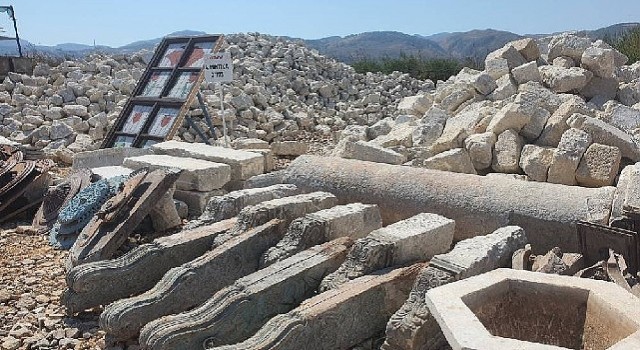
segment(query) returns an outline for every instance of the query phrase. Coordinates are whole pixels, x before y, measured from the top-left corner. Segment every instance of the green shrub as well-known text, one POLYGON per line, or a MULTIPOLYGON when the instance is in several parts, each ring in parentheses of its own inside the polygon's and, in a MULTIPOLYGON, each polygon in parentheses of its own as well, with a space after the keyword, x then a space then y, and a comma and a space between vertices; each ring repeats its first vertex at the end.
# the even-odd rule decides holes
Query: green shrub
POLYGON ((389 74, 395 71, 406 73, 415 78, 424 80, 429 79, 433 81, 448 79, 450 76, 455 75, 463 68, 462 64, 456 60, 450 59, 428 59, 418 56, 401 54, 396 58, 391 58, 387 57, 379 59, 364 58, 352 63, 352 67, 359 73, 374 72, 389 74))
POLYGON ((640 26, 633 29, 624 35, 616 42, 613 45, 617 50, 626 55, 629 59, 627 64, 631 64, 640 60, 640 26))

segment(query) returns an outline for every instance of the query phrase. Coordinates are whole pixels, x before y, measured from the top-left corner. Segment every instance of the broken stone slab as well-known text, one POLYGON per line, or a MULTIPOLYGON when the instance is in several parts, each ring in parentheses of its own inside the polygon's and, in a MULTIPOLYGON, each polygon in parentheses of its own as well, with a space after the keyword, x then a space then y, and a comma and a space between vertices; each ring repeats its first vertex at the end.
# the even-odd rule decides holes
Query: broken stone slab
POLYGON ((553 61, 556 57, 565 56, 569 57, 576 62, 580 62, 584 51, 591 46, 591 39, 571 34, 564 34, 553 37, 549 44, 548 61, 553 61))
POLYGON ((358 141, 354 142, 346 142, 343 148, 337 155, 343 158, 352 159, 356 159, 375 162, 399 165, 405 163, 407 159, 405 155, 396 152, 390 149, 385 148, 373 142, 358 141))
POLYGON ((233 147, 236 149, 240 149, 244 150, 251 149, 270 149, 269 143, 263 140, 254 138, 242 138, 233 140, 233 147))
POLYGON ((181 170, 173 169, 160 169, 149 172, 143 171, 136 172, 124 182, 122 191, 106 202, 83 229, 70 251, 68 257, 68 265, 73 266, 81 264, 110 258, 123 243, 133 231, 152 210, 166 192, 170 190, 176 181, 181 175, 181 170))
POLYGON ((153 145, 151 148, 155 153, 181 157, 188 157, 218 163, 228 164, 231 168, 231 180, 245 180, 253 176, 264 173, 264 162, 261 155, 254 153, 241 150, 237 150, 221 147, 212 146, 200 143, 191 143, 175 141, 171 141, 167 141, 153 145))
POLYGON ((149 217, 151 218, 153 229, 157 232, 164 232, 182 225, 182 221, 179 215, 175 204, 173 200, 173 191, 169 190, 168 192, 164 193, 155 206, 150 210, 149 217))
POLYGON ((477 174, 468 152, 463 148, 454 148, 433 156, 424 160, 414 160, 414 165, 430 169, 462 173, 477 174))
POLYGON ((168 270, 197 258, 209 250, 216 236, 231 229, 236 223, 237 219, 229 219, 208 226, 204 226, 191 230, 185 230, 170 236, 159 238, 150 243, 141 245, 122 256, 114 259, 93 262, 76 266, 69 271, 66 276, 68 288, 63 296, 62 300, 68 311, 73 314, 100 305, 106 305, 117 300, 142 293, 152 288, 168 270))
POLYGON ((617 176, 621 159, 621 151, 616 147, 604 145, 597 143, 592 143, 585 152, 581 159, 576 172, 576 180, 581 186, 594 187, 608 186, 613 185, 616 176, 617 176))
POLYGON ((637 133, 638 128, 640 128, 640 110, 623 105, 613 101, 611 101, 604 104, 604 112, 602 116, 603 120, 628 134, 633 135, 637 133))
POLYGON ((483 170, 489 168, 491 165, 493 154, 493 148, 498 137, 492 132, 483 133, 471 135, 465 139, 464 146, 468 153, 474 168, 477 170, 483 170))
POLYGON ((319 282, 326 273, 335 270, 344 259, 351 243, 349 238, 344 237, 311 248, 256 272, 239 279, 232 285, 219 291, 197 308, 180 314, 164 317, 151 322, 142 329, 139 342, 145 347, 155 349, 192 349, 203 346, 206 342, 207 346, 214 346, 239 342, 245 340, 257 331, 272 317, 289 311, 314 294, 319 282))
POLYGON ((383 330, 389 317, 401 304, 407 296, 412 283, 422 264, 417 264, 409 267, 386 270, 358 278, 332 290, 322 293, 304 301, 301 305, 285 314, 277 315, 270 320, 250 338, 240 343, 215 347, 205 347, 210 350, 296 350, 300 349, 313 350, 350 349, 367 339, 375 336, 383 330))
POLYGON ((426 169, 315 156, 303 156, 290 163, 284 179, 305 191, 323 190, 333 192, 343 203, 358 202, 379 205, 384 224, 390 224, 423 212, 430 212, 442 215, 456 221, 454 241, 488 233, 506 225, 518 225, 528 231, 532 245, 538 254, 557 246, 566 251, 578 251, 576 222, 588 217, 592 221, 604 224, 608 221, 614 191, 613 187, 590 188, 457 173, 448 173, 444 177, 442 172, 426 169), (526 193, 526 196, 513 197, 513 193, 526 193))
POLYGON ((271 145, 271 149, 274 155, 279 156, 299 156, 308 152, 308 146, 306 143, 298 141, 280 141, 278 142, 273 142, 271 145))
POLYGON ((432 149, 435 154, 454 148, 463 147, 463 142, 468 136, 476 133, 476 127, 485 116, 484 113, 481 113, 482 108, 487 106, 487 101, 482 101, 484 102, 473 103, 455 115, 448 118, 441 135, 433 144, 432 149))
POLYGON ((121 166, 103 166, 95 168, 91 168, 92 175, 99 179, 106 179, 117 176, 128 176, 132 173, 132 169, 121 166))
POLYGON ((263 254, 261 261, 261 266, 266 266, 289 257, 307 248, 341 237, 348 237, 354 240, 362 238, 371 232, 382 227, 382 223, 377 205, 369 205, 358 203, 345 204, 306 215, 293 221, 283 239, 263 254))
POLYGON ((541 82, 542 79, 536 61, 531 61, 520 66, 513 68, 511 72, 513 78, 517 84, 522 84, 531 81, 537 82, 541 82))
POLYGON ((483 95, 487 95, 494 91, 497 86, 494 78, 490 75, 488 73, 475 70, 468 67, 464 67, 456 76, 456 81, 471 84, 475 88, 477 92, 483 95))
POLYGON ((463 279, 502 267, 508 266, 515 250, 527 243, 527 238, 521 227, 510 226, 501 228, 485 236, 479 236, 461 241, 448 253, 435 256, 427 266, 421 270, 404 305, 394 313, 387 324, 386 329, 386 339, 381 349, 386 350, 396 349, 415 350, 439 349, 439 345, 447 344, 436 321, 430 313, 425 302, 425 293, 431 289, 451 282, 455 280, 463 279))
POLYGON ((539 138, 534 142, 539 145, 544 146, 557 147, 563 133, 570 128, 567 124, 567 120, 575 113, 589 115, 593 113, 587 106, 583 99, 574 95, 567 101, 562 103, 554 113, 549 117, 539 138))
POLYGON ((581 57, 581 66, 592 72, 596 76, 603 78, 612 78, 616 67, 614 49, 592 46, 588 46, 583 53, 581 57))
POLYGON ((263 202, 275 199, 296 195, 300 193, 295 185, 284 184, 262 187, 253 189, 249 189, 234 191, 224 195, 212 197, 208 202, 201 215, 197 220, 191 220, 184 228, 193 228, 209 224, 234 217, 239 214, 242 209, 263 202))
POLYGON ((158 282, 153 288, 142 294, 132 297, 119 300, 106 307, 100 317, 101 327, 118 339, 127 339, 136 335, 144 325, 162 316, 185 311, 202 303, 219 290, 233 283, 233 281, 256 271, 260 257, 266 249, 276 244, 286 229, 285 223, 280 220, 272 220, 264 224, 256 227, 236 236, 219 245, 214 242, 214 248, 196 259, 169 270, 158 282))
POLYGON ((568 185, 576 185, 576 171, 583 155, 592 142, 591 136, 585 131, 573 128, 571 128, 564 132, 560 141, 557 149, 555 149, 549 169, 547 179, 548 182, 568 185))
POLYGON ((145 156, 131 157, 124 159, 124 166, 135 170, 143 168, 149 168, 150 170, 174 168, 182 170, 182 174, 176 183, 176 189, 183 190, 210 191, 222 188, 226 183, 230 181, 230 167, 225 164, 218 163, 192 158, 186 158, 164 155, 143 155, 145 156))
POLYGON ((498 135, 497 140, 494 146, 491 167, 495 171, 503 173, 517 173, 520 171, 519 162, 522 151, 522 147, 524 146, 524 140, 514 129, 508 129, 498 135))
POLYGON ((567 120, 567 124, 571 127, 583 130, 587 132, 591 135, 593 142, 616 147, 621 151, 623 157, 627 158, 635 162, 640 161, 640 150, 636 142, 632 136, 617 128, 601 120, 583 115, 578 114, 574 114, 567 120))
POLYGON ((491 75, 495 79, 497 79, 504 75, 509 74, 510 70, 528 62, 510 43, 508 43, 501 48, 488 54, 485 60, 485 71, 491 75))
POLYGON ((575 91, 576 92, 581 90, 586 86, 593 76, 591 72, 582 68, 577 67, 565 68, 552 65, 546 65, 538 68, 541 74, 542 80, 546 86, 555 92, 560 93, 575 91))
POLYGON ((540 57, 540 51, 535 39, 529 38, 525 38, 523 39, 517 40, 510 43, 528 62, 535 61, 540 57))
POLYGON ((433 102, 433 97, 427 94, 422 94, 420 95, 405 97, 399 102, 397 107, 398 111, 402 114, 409 114, 421 117, 424 115, 431 106, 433 102))
POLYGON ((335 288, 349 281, 377 270, 389 267, 425 261, 436 255, 447 251, 451 245, 455 225, 454 221, 436 214, 422 213, 372 232, 367 236, 356 241, 345 262, 334 272, 325 277, 320 285, 320 292, 335 288))
POLYGON ((396 146, 412 147, 413 145, 412 135, 417 128, 417 125, 410 123, 404 123, 400 124, 395 124, 391 131, 388 134, 382 135, 373 140, 369 141, 369 142, 386 148, 396 146))
POLYGON ((237 232, 242 232, 254 227, 261 225, 272 219, 279 219, 285 221, 287 225, 296 218, 321 210, 330 208, 338 204, 338 200, 333 194, 325 192, 313 192, 269 200, 242 209, 238 214, 238 226, 229 234, 233 235, 237 232))
POLYGON ((152 153, 149 149, 135 148, 126 148, 107 148, 77 153, 73 155, 73 160, 72 169, 88 168, 95 168, 109 166, 122 166, 125 158, 134 157, 151 154, 152 153))
POLYGON ((538 273, 522 270, 498 269, 484 274, 429 290, 426 294, 428 308, 440 325, 448 343, 455 349, 578 349, 582 348, 617 349, 634 349, 640 347, 640 300, 621 287, 608 282, 589 279, 538 273), (530 312, 522 313, 523 304, 530 312))
POLYGON ((275 167, 275 161, 273 153, 270 149, 243 149, 246 151, 254 153, 260 154, 263 156, 264 164, 264 172, 267 173, 272 171, 275 167))
POLYGON ((176 189, 174 193, 174 198, 185 203, 188 208, 188 213, 190 217, 199 216, 206 210, 206 206, 209 201, 213 198, 219 196, 223 196, 227 194, 227 191, 223 189, 218 189, 210 191, 192 191, 182 190, 176 189))
POLYGON ((624 199, 622 205, 622 213, 627 215, 640 213, 640 166, 637 162, 635 165, 631 167, 626 178, 627 185, 624 191, 624 199))
POLYGON ((624 167, 620 173, 617 183, 612 203, 611 216, 610 214, 609 225, 611 226, 614 220, 623 219, 625 216, 623 212, 623 208, 629 184, 633 181, 640 181, 640 173, 636 168, 637 165, 629 165, 624 167))
POLYGON ((554 148, 542 147, 536 145, 528 144, 523 147, 521 154, 519 163, 520 167, 531 180, 541 182, 546 182, 547 178, 548 170, 552 162, 554 153, 554 148))

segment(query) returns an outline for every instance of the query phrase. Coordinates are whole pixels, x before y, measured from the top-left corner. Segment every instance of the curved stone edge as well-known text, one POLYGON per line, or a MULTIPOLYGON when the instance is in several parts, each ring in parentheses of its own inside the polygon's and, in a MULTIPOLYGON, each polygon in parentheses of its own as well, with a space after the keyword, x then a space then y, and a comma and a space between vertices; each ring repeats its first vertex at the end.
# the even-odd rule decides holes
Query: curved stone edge
POLYGON ((335 270, 345 258, 351 242, 349 238, 342 238, 311 248, 273 265, 237 280, 233 285, 220 291, 203 304, 192 310, 181 314, 167 316, 151 322, 142 329, 139 342, 146 348, 155 349, 192 349, 202 345, 206 341, 210 344, 221 344, 238 342, 248 338, 273 316, 287 312, 312 295, 322 277, 329 271, 335 270))
POLYGON ((231 229, 236 223, 236 219, 228 219, 215 224, 177 233, 173 235, 159 238, 148 244, 144 244, 135 248, 119 258, 78 265, 70 270, 66 277, 68 288, 63 295, 62 300, 70 313, 78 312, 95 306, 108 304, 117 300, 141 293, 152 288, 169 269, 194 259, 206 252, 212 244, 215 237, 231 229))
POLYGON ((210 296, 239 278, 255 271, 258 267, 258 261, 261 254, 269 247, 275 244, 282 236, 286 227, 281 220, 274 219, 225 242, 219 246, 192 261, 171 269, 151 289, 144 293, 134 297, 119 300, 107 306, 100 316, 100 326, 117 339, 128 339, 136 335, 143 326, 154 319, 171 314, 185 311, 207 300, 210 296))

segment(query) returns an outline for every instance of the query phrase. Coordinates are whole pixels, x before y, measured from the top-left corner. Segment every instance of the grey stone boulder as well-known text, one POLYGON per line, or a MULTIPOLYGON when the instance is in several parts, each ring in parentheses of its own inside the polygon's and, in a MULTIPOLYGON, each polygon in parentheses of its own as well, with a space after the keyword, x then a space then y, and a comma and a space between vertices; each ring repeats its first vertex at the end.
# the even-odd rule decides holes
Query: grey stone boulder
POLYGON ((430 169, 463 173, 476 174, 475 168, 467 151, 463 148, 456 148, 443 152, 422 161, 419 166, 430 169))

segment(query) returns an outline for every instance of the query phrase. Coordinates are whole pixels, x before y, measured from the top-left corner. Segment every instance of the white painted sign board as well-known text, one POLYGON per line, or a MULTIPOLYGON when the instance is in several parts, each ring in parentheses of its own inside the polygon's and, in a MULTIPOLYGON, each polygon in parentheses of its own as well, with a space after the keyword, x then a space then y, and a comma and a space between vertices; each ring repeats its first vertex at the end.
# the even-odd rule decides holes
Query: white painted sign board
POLYGON ((231 58, 230 52, 221 52, 212 54, 205 59, 204 66, 205 81, 212 83, 232 82, 233 78, 233 62, 231 58))

